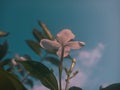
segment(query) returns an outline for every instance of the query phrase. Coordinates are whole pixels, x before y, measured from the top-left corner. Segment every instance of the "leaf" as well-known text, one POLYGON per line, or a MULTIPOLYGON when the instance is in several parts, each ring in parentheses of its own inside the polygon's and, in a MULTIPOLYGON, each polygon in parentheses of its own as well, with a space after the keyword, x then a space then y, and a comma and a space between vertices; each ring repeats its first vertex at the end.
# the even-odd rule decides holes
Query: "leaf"
POLYGON ((17 78, 13 75, 1 69, 3 68, 0 68, 0 69, 0 90, 27 90, 17 78))
POLYGON ((1 63, 0 61, 0 66, 3 67, 6 65, 10 64, 11 63, 11 59, 10 58, 6 58, 8 59, 4 59, 1 63))
POLYGON ((113 84, 112 84, 104 88, 100 88, 100 90, 120 90, 120 83, 115 83, 113 84))
POLYGON ((21 68, 22 69, 18 69, 18 71, 21 76, 25 76, 26 72, 21 68))
POLYGON ((10 58, 6 58, 8 59, 4 59, 1 63, 0 61, 0 67, 1 67, 5 70, 9 72, 11 72, 13 69, 13 64, 11 64, 11 59, 10 58))
POLYGON ((53 38, 52 34, 51 33, 47 27, 43 22, 38 21, 39 26, 40 25, 48 39, 52 40, 53 38))
POLYGON ((57 66, 59 65, 59 59, 58 59, 54 57, 48 56, 49 57, 45 57, 44 60, 45 61, 47 61, 57 66))
POLYGON ((70 88, 68 89, 70 90, 82 90, 82 88, 74 86, 70 88))
POLYGON ((32 32, 34 36, 38 41, 38 42, 42 41, 40 40, 44 38, 44 37, 41 32, 36 29, 32 29, 34 30, 32 32))
POLYGON ((57 50, 45 50, 47 54, 48 53, 51 54, 56 55, 57 50))
POLYGON ((36 42, 32 40, 26 40, 26 42, 31 49, 38 55, 42 54, 41 53, 40 49, 40 45, 36 42))
POLYGON ((8 35, 10 33, 6 32, 0 31, 0 37, 4 37, 8 35))
POLYGON ((6 40, 3 44, 4 45, 0 45, 0 60, 4 59, 2 58, 7 54, 8 48, 8 44, 6 40))
POLYGON ((25 80, 25 84, 29 85, 32 89, 33 86, 34 85, 32 80, 28 78, 29 79, 25 80))
POLYGON ((58 90, 58 86, 57 81, 52 71, 49 70, 46 66, 39 62, 33 61, 21 61, 23 62, 19 61, 25 68, 29 73, 30 71, 30 75, 32 75, 34 77, 39 79, 43 85, 50 89, 51 90, 58 90))

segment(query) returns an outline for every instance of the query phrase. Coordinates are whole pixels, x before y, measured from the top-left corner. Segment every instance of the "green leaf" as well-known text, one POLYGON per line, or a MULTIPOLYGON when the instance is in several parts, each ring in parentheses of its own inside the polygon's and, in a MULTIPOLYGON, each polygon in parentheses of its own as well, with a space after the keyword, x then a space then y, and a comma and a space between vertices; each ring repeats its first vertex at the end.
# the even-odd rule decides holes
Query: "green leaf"
POLYGON ((32 32, 34 36, 37 40, 38 42, 42 41, 40 40, 44 38, 44 37, 41 32, 36 29, 32 29, 34 30, 32 32))
POLYGON ((0 37, 4 37, 8 35, 10 33, 6 32, 0 31, 0 37))
POLYGON ((1 63, 0 61, 0 66, 3 67, 6 65, 12 64, 11 63, 11 59, 10 58, 6 58, 8 59, 4 59, 1 63))
POLYGON ((46 53, 54 55, 56 55, 57 50, 50 50, 52 51, 48 50, 44 50, 46 51, 46 53))
POLYGON ((52 40, 53 38, 53 37, 50 31, 47 27, 43 22, 38 21, 39 26, 40 25, 48 39, 52 40))
POLYGON ((42 60, 47 61, 57 66, 59 65, 59 59, 54 57, 53 57, 50 56, 46 57, 42 60))
POLYGON ((33 85, 33 80, 32 80, 28 78, 28 79, 25 80, 25 84, 29 85, 31 88, 32 88, 34 84, 33 85))
POLYGON ((40 45, 36 42, 32 40, 26 40, 26 42, 31 49, 38 55, 42 54, 41 53, 40 49, 40 45))
POLYGON ((2 60, 7 53, 8 49, 8 44, 6 40, 1 46, 0 44, 0 60, 2 60))
POLYGON ((17 78, 13 75, 12 74, 5 71, 1 68, 0 69, 0 90, 27 90, 17 78))
POLYGON ((70 90, 82 90, 82 88, 74 86, 70 88, 68 89, 70 90))
POLYGON ((100 90, 120 90, 120 83, 115 83, 113 84, 112 84, 104 88, 100 88, 100 90))
POLYGON ((27 69, 25 70, 29 70, 27 71, 31 73, 30 74, 34 77, 39 79, 43 85, 50 89, 51 90, 58 90, 58 86, 56 78, 53 73, 53 72, 49 70, 46 66, 39 62, 33 61, 18 61, 27 69))

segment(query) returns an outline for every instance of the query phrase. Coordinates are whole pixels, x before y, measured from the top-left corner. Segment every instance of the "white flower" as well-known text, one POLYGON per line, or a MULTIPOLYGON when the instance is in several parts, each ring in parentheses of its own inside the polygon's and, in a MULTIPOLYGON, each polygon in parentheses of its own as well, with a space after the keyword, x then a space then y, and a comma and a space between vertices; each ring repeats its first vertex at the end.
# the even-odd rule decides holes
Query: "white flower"
POLYGON ((56 39, 56 40, 42 39, 40 43, 41 47, 45 48, 46 49, 51 51, 52 50, 56 50, 57 49, 58 50, 57 53, 58 56, 61 57, 62 49, 64 46, 64 53, 63 57, 65 57, 69 55, 71 49, 79 49, 86 44, 84 42, 76 41, 70 41, 75 38, 75 35, 70 31, 72 30, 67 29, 63 29, 62 31, 57 34, 56 39))

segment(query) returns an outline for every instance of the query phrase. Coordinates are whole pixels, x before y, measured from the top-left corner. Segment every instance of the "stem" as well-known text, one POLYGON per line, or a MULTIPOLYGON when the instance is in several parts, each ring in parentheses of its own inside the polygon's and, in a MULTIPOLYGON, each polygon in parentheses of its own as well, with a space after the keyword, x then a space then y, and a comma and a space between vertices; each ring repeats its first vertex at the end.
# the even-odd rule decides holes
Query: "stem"
POLYGON ((21 81, 22 83, 27 79, 30 74, 28 71, 27 74, 21 81))
POLYGON ((66 83, 65 90, 68 90, 68 86, 70 77, 69 73, 67 76, 66 83))
POLYGON ((61 77, 62 79, 62 68, 61 70, 62 66, 62 63, 60 61, 59 68, 59 89, 62 90, 61 77))
MULTIPOLYGON (((68 89, 69 82, 72 77, 74 77, 74 74, 71 78, 71 74, 73 71, 73 69, 76 63, 76 59, 72 59, 72 63, 69 69, 66 74, 67 74, 66 84, 65 89, 65 90, 69 90, 68 89)), ((75 73, 75 75, 76 75, 76 74, 75 73)))
POLYGON ((62 83, 61 85, 62 77, 62 73, 63 61, 64 49, 64 47, 62 47, 61 58, 60 57, 59 69, 59 89, 62 90, 62 83))

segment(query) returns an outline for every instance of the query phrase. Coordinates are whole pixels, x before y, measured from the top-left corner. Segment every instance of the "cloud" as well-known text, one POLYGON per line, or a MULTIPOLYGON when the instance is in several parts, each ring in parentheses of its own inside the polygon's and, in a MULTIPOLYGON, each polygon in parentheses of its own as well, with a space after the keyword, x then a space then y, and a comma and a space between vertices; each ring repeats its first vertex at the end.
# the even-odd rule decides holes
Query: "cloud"
POLYGON ((88 50, 80 51, 77 57, 76 56, 77 62, 75 68, 75 70, 79 70, 79 74, 78 72, 77 76, 70 80, 70 86, 77 86, 82 88, 88 86, 85 84, 88 84, 88 81, 92 79, 90 78, 93 74, 93 68, 100 60, 102 56, 104 48, 105 47, 104 44, 100 43, 98 43, 96 47, 90 50, 88 50))
POLYGON ((85 66, 92 66, 98 63, 98 62, 102 56, 102 52, 104 49, 104 45, 101 43, 99 43, 96 47, 91 50, 87 51, 86 49, 86 51, 82 51, 80 52, 78 57, 76 58, 81 61, 81 63, 85 66))

